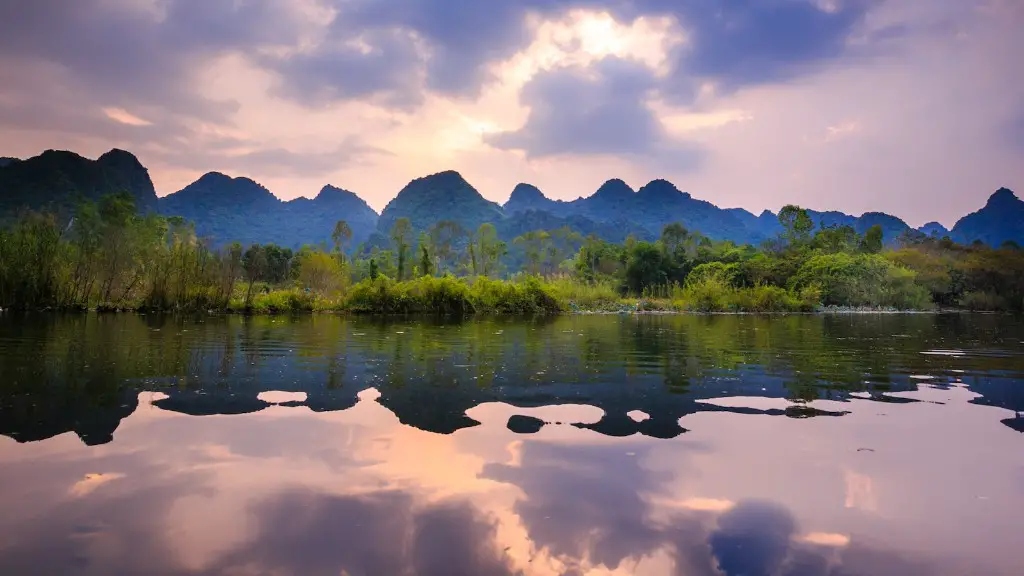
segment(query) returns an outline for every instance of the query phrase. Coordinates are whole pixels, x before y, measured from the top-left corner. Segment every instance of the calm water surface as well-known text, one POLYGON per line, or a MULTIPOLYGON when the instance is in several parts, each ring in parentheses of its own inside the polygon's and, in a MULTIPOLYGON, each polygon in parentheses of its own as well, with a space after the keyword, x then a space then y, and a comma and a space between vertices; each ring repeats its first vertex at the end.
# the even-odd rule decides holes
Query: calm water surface
POLYGON ((536 322, 479 320, 463 323, 356 320, 325 316, 290 318, 10 315, 0 315, 0 575, 505 575, 1020 575, 1024 573, 1024 385, 1024 322, 1005 317, 973 315, 734 317, 566 317, 536 322))

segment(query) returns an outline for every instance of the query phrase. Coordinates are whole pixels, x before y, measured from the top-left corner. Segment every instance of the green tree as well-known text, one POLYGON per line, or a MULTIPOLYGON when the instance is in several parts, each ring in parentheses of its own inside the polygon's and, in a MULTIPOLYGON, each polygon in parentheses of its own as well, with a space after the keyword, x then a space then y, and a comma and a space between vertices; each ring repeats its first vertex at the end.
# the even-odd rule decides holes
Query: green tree
POLYGON ((433 272, 433 263, 430 252, 430 240, 426 233, 421 233, 418 240, 419 245, 418 250, 420 261, 419 267, 421 276, 432 276, 433 272))
POLYGON ((242 268, 248 283, 245 300, 245 309, 251 308, 251 301, 254 284, 259 281, 263 281, 268 274, 269 266, 266 249, 262 246, 258 244, 254 244, 247 249, 242 258, 242 268))
POLYGON ((465 237, 465 231, 457 222, 450 220, 444 220, 436 223, 429 231, 433 254, 437 257, 439 264, 439 271, 445 274, 451 271, 456 253, 456 248, 465 237))
POLYGON ((667 278, 664 267, 664 258, 662 250, 653 244, 646 242, 637 242, 629 252, 625 273, 625 277, 627 288, 635 293, 641 294, 644 290, 665 284, 667 278))
POLYGON ((810 233, 814 227, 813 222, 806 210, 794 205, 785 205, 779 213, 778 219, 784 230, 783 237, 791 247, 801 247, 807 244, 810 238, 810 233))
POLYGON ((394 224, 390 233, 397 259, 397 281, 405 280, 408 255, 410 244, 410 237, 412 233, 412 226, 409 218, 399 218, 394 224))
POLYGON ((332 234, 332 238, 334 245, 334 250, 340 253, 343 261, 344 261, 347 248, 352 239, 353 235, 352 231, 348 223, 344 220, 338 220, 335 225, 332 234))
POLYGON ((876 254, 881 252, 883 248, 883 237, 884 233, 882 227, 877 224, 870 227, 865 234, 864 238, 861 245, 863 251, 870 254, 876 254))
POLYGON ((529 273, 535 275, 539 275, 545 254, 545 249, 549 241, 550 237, 548 232, 541 230, 534 230, 526 233, 514 239, 513 244, 519 247, 524 251, 525 257, 529 265, 529 273))
POLYGON ((476 235, 476 241, 477 247, 476 254, 476 258, 479 262, 478 273, 484 276, 492 276, 497 272, 501 259, 507 254, 507 246, 504 241, 499 240, 495 226, 490 223, 484 223, 479 228, 476 235))

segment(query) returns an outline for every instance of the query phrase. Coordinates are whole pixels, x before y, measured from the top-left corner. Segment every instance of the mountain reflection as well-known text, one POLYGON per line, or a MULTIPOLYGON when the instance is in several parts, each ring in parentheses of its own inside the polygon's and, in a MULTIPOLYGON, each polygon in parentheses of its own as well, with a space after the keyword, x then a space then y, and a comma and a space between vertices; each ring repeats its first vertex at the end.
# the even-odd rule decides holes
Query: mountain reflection
POLYGON ((802 404, 817 399, 847 401, 851 394, 883 402, 914 402, 891 393, 917 390, 921 385, 944 387, 960 382, 981 395, 974 403, 1024 410, 1024 355, 1020 355, 1021 323, 1001 317, 925 315, 912 316, 668 317, 569 317, 530 322, 487 320, 459 323, 439 321, 372 321, 331 317, 275 318, 208 317, 197 319, 137 315, 11 316, 0 318, 0 433, 22 442, 36 441, 73 431, 89 446, 109 442, 121 421, 136 409, 137 392, 157 389, 168 396, 156 404, 159 408, 198 416, 252 413, 271 405, 257 397, 270 389, 306 393, 306 401, 295 403, 319 412, 351 409, 360 390, 376 387, 383 403, 406 425, 445 435, 476 424, 465 412, 485 402, 502 402, 525 408, 565 403, 589 404, 605 411, 600 422, 581 425, 608 436, 643 435, 668 439, 683 433, 679 418, 706 410, 802 417, 843 415, 802 404), (700 401, 720 397, 788 398, 790 406, 769 410, 709 405, 700 401), (928 354, 954 345, 980 351, 957 357, 928 354), (636 409, 651 418, 637 423, 626 414, 636 409))

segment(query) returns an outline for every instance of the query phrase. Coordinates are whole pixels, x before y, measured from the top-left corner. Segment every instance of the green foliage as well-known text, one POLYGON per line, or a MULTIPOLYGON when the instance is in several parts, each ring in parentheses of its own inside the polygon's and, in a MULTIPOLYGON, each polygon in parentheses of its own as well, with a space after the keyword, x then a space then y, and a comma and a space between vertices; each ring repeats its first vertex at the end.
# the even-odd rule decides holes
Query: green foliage
POLYGON ((735 284, 741 275, 740 267, 734 263, 727 264, 727 263, 716 261, 701 264, 694 268, 687 277, 687 283, 693 283, 702 282, 709 279, 714 279, 727 286, 731 286, 735 284))
POLYGON ((783 237, 790 247, 796 248, 807 244, 810 238, 810 234, 814 227, 814 223, 806 210, 794 205, 786 205, 780 211, 778 217, 779 223, 784 228, 783 237))
POLYGON ((554 314, 562 311, 563 307, 547 286, 535 277, 527 277, 520 282, 511 282, 491 280, 487 278, 480 278, 472 285, 472 297, 476 308, 482 313, 506 315, 535 315, 554 314))
POLYGON ((625 284, 627 289, 635 293, 641 293, 650 288, 664 284, 667 278, 667 274, 664 266, 665 260, 662 251, 653 244, 645 242, 638 242, 629 250, 625 272, 625 284))
POLYGON ((884 233, 881 225, 875 224, 868 229, 861 244, 861 247, 864 252, 871 254, 876 254, 881 252, 883 248, 883 237, 884 233))
POLYGON ((787 244, 764 250, 711 240, 680 225, 667 225, 656 243, 629 238, 620 246, 590 236, 585 239, 569 228, 530 231, 517 238, 513 248, 528 273, 512 274, 512 282, 495 279, 512 260, 494 225, 485 223, 468 235, 456 221, 441 222, 429 232, 421 232, 416 250, 412 250, 410 221, 399 217, 393 228, 394 251, 375 247, 348 260, 342 251, 347 235, 344 222, 337 223, 333 252, 326 245, 302 247, 298 252, 272 244, 243 246, 237 242, 217 251, 197 237, 194 225, 182 218, 137 213, 131 195, 120 194, 81 204, 67 221, 49 213, 27 213, 0 232, 0 307, 183 310, 237 310, 277 312, 312 310, 351 310, 357 312, 466 314, 475 313, 549 313, 560 310, 679 309, 706 312, 781 312, 814 310, 820 306, 925 309, 935 306, 1024 312, 1024 253, 1011 247, 994 250, 981 245, 961 246, 949 240, 907 235, 898 250, 885 249, 879 227, 872 227, 862 239, 848 226, 824 226, 811 238, 801 209, 785 210, 787 244))

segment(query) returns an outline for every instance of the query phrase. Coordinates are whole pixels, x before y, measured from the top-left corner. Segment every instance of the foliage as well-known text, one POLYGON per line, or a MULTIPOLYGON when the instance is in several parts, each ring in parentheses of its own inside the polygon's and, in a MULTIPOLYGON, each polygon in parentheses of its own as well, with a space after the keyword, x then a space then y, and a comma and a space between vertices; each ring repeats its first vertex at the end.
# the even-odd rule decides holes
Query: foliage
POLYGON ((803 209, 788 207, 783 238, 764 249, 715 241, 675 223, 665 226, 659 239, 653 242, 630 237, 620 246, 593 236, 583 237, 567 227, 526 232, 512 243, 524 266, 505 272, 512 255, 492 224, 483 223, 470 235, 455 221, 445 221, 422 233, 414 251, 411 222, 399 217, 392 228, 393 250, 374 246, 347 259, 345 222, 337 222, 332 251, 326 242, 297 251, 273 244, 232 244, 218 249, 197 235, 194 225, 184 219, 137 212, 131 195, 120 194, 81 204, 68 220, 49 212, 27 212, 0 233, 0 308, 22 308, 194 310, 231 310, 269 313, 327 309, 385 313, 549 313, 560 310, 673 309, 707 312, 780 312, 813 310, 821 306, 921 309, 937 306, 1024 312, 1024 252, 1011 245, 994 250, 982 245, 962 246, 948 239, 906 234, 895 249, 884 247, 882 227, 871 227, 862 238, 848 225, 823 225, 810 237, 803 209))

